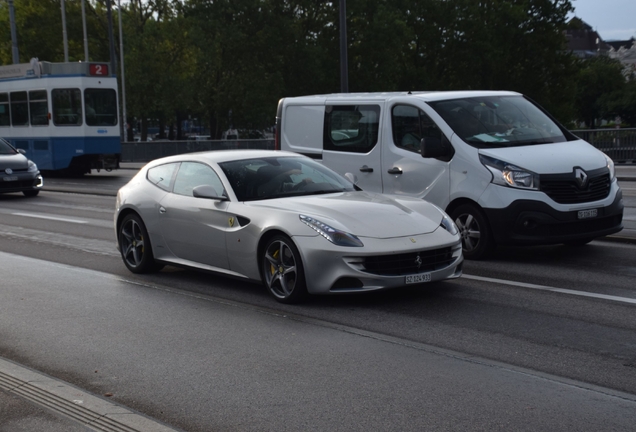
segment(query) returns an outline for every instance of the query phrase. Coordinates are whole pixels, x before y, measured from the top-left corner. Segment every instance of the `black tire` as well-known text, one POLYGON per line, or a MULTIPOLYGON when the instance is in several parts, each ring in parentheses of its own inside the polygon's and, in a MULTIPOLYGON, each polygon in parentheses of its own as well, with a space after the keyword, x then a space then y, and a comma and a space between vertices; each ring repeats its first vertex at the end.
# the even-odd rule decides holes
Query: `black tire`
POLYGON ((125 265, 132 273, 151 273, 159 270, 164 266, 155 262, 149 236, 145 226, 143 222, 139 216, 131 213, 125 216, 120 225, 118 236, 119 236, 119 242, 120 252, 125 265))
POLYGON ((261 264, 261 274, 263 283, 273 297, 279 302, 289 304, 298 303, 305 299, 307 295, 306 283, 304 273, 304 269, 299 251, 291 239, 284 235, 277 235, 268 240, 260 258, 261 264))
POLYGON ((571 247, 581 247, 586 245, 591 242, 594 238, 590 238, 588 239, 581 239, 564 242, 564 245, 571 247))
POLYGON ((493 238, 491 229, 486 218, 481 210, 476 206, 472 204, 462 204, 452 211, 451 216, 455 222, 459 230, 462 241, 463 254, 466 259, 477 260, 486 258, 491 254, 495 247, 495 242, 493 238))
POLYGON ((38 195, 40 191, 41 190, 29 190, 27 191, 23 191, 23 195, 26 197, 34 197, 38 195))

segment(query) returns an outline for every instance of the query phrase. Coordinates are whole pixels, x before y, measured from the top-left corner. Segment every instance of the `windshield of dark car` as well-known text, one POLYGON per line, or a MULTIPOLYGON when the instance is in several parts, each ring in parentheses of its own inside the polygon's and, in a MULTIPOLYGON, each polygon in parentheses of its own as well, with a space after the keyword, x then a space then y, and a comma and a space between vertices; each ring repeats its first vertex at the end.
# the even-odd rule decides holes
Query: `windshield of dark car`
POLYGON ((310 159, 302 157, 285 157, 281 156, 232 161, 219 164, 227 178, 239 201, 263 200, 283 197, 311 195, 349 191, 353 191, 354 187, 350 182, 322 165, 310 159))
POLYGON ((4 139, 0 138, 0 154, 3 154, 8 155, 8 154, 12 155, 17 153, 17 151, 7 142, 4 139))
POLYGON ((540 109, 528 100, 521 96, 487 96, 447 100, 429 103, 462 140, 477 148, 510 147, 534 144, 547 144, 568 141, 563 132, 557 124, 540 109))

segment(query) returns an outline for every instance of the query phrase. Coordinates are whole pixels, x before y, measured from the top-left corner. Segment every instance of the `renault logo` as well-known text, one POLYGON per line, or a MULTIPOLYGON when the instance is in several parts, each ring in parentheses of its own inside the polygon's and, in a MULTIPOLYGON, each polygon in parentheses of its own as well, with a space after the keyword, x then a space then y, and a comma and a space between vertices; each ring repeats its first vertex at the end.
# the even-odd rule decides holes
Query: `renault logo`
POLYGON ((418 254, 414 262, 417 267, 418 271, 419 270, 422 264, 422 260, 419 254, 418 254))
POLYGON ((588 181, 588 176, 586 172, 582 169, 577 167, 574 171, 575 179, 576 183, 579 188, 580 189, 584 189, 587 187, 588 181))
POLYGON ((13 172, 11 168, 7 168, 6 167, 5 172, 7 175, 11 175, 13 172))

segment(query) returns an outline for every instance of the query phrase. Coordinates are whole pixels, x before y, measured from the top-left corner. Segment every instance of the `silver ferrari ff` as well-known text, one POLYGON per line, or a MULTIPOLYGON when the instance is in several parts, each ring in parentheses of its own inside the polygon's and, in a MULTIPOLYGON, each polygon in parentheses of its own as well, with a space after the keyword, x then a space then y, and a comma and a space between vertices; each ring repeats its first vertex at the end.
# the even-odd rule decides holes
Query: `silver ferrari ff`
POLYGON ((135 177, 118 191, 114 221, 118 245, 124 264, 134 274, 157 271, 167 264, 212 271, 249 280, 261 281, 277 301, 287 303, 298 302, 308 294, 348 293, 375 290, 456 278, 461 276, 463 259, 458 231, 452 220, 438 207, 420 199, 363 192, 348 180, 313 160, 295 153, 263 150, 233 150, 183 154, 154 160, 143 167, 135 177))

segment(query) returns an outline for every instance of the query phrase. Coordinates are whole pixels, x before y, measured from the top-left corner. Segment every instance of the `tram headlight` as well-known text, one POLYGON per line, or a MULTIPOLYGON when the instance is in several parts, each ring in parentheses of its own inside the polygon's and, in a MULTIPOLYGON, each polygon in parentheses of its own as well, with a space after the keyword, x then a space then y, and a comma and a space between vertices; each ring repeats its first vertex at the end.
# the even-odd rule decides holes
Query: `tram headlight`
POLYGON ((37 172, 38 170, 37 165, 33 162, 34 161, 28 160, 28 172, 37 172))

